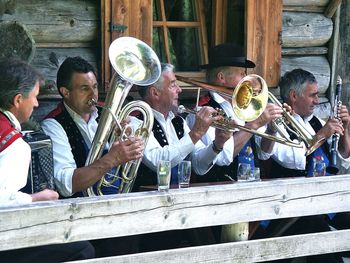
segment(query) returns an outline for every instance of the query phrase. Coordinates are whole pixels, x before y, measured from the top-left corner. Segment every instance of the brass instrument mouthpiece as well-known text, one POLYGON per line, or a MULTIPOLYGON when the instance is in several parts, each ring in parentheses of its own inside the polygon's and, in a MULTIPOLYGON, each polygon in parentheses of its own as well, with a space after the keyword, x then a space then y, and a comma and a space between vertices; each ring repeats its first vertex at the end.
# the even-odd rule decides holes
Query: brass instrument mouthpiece
POLYGON ((88 99, 87 103, 89 106, 93 106, 97 105, 97 101, 93 98, 89 100, 88 99))
POLYGON ((185 113, 186 112, 186 108, 182 105, 179 105, 177 111, 179 114, 185 113))

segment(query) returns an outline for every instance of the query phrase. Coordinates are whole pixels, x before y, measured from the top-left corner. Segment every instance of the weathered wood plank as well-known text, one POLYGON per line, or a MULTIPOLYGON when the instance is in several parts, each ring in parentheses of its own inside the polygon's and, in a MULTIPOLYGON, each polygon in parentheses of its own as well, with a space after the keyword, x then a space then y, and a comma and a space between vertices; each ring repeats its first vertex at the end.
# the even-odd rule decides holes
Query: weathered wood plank
POLYGON ((220 263, 227 262, 237 263, 244 262, 263 262, 269 260, 273 260, 285 258, 299 257, 303 256, 330 253, 336 251, 346 251, 350 249, 350 230, 337 231, 284 237, 248 241, 236 242, 207 246, 202 246, 168 250, 106 258, 94 259, 88 262, 96 262, 103 263, 111 262, 118 263, 151 263, 155 262, 170 263, 195 262, 216 262, 220 263), (308 246, 304 244, 313 244, 308 246))
POLYGON ((342 0, 330 0, 330 1, 324 13, 324 15, 328 18, 332 18, 340 4, 341 4, 342 0))
POLYGON ((306 56, 302 57, 282 57, 282 69, 281 76, 287 71, 297 68, 301 68, 310 72, 314 74, 318 82, 319 90, 320 93, 323 94, 325 93, 329 86, 331 73, 329 63, 326 57, 322 56, 306 56))
POLYGON ((296 0, 283 0, 283 5, 286 6, 301 6, 299 5, 308 6, 321 6, 326 7, 329 1, 330 0, 302 0, 304 1, 296 0))
POLYGON ((276 87, 280 78, 276 72, 280 72, 281 45, 280 41, 280 37, 282 29, 282 0, 262 0, 258 1, 252 0, 247 0, 246 5, 247 23, 246 27, 247 41, 246 39, 247 51, 247 57, 256 63, 256 68, 252 71, 262 76, 270 87, 276 87))
POLYGON ((4 14, 1 18, 5 21, 17 21, 25 24, 37 43, 56 43, 85 42, 95 42, 99 39, 98 35, 100 23, 100 18, 98 6, 94 0, 78 0, 62 1, 40 0, 28 0, 24 1, 16 1, 13 14, 4 14))
POLYGON ((41 72, 45 78, 45 87, 42 87, 41 92, 40 90, 41 95, 56 95, 58 94, 56 86, 56 76, 59 65, 68 57, 81 56, 89 62, 96 68, 98 69, 99 64, 98 63, 96 48, 80 48, 37 48, 36 53, 33 60, 31 64, 37 68, 41 72))
POLYGON ((326 44, 332 36, 333 24, 332 20, 328 18, 321 14, 288 12, 283 12, 282 41, 282 47, 300 47, 321 46, 326 44))
POLYGON ((13 249, 22 247, 56 243, 60 243, 145 233, 176 229, 183 229, 214 225, 220 225, 267 219, 283 218, 316 214, 324 214, 329 212, 350 211, 350 174, 341 176, 286 179, 246 183, 237 183, 217 186, 191 187, 187 189, 174 189, 167 192, 156 192, 134 193, 97 197, 68 199, 51 202, 44 202, 16 208, 8 208, 0 210, 0 250, 13 249))
POLYGON ((292 55, 296 56, 315 55, 324 55, 328 54, 328 48, 326 47, 303 47, 299 48, 283 48, 282 51, 282 56, 288 56, 292 55))

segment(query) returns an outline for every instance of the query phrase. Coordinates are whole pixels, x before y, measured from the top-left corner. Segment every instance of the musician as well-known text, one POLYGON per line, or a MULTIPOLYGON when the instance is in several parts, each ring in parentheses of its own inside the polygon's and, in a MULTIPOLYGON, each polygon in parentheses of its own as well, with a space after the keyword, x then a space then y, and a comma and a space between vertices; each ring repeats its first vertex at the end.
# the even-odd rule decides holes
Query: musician
POLYGON ((57 74, 57 87, 62 100, 55 109, 48 114, 42 122, 42 128, 46 134, 51 137, 53 145, 54 171, 55 183, 60 194, 65 197, 75 196, 82 196, 82 192, 97 182, 108 172, 114 167, 131 160, 141 159, 144 146, 142 140, 138 138, 134 138, 123 141, 116 141, 108 152, 99 159, 85 167, 85 162, 98 125, 98 112, 95 106, 88 103, 91 99, 98 101, 98 91, 97 74, 94 68, 85 60, 80 57, 68 57, 61 65, 57 74))
MULTIPOLYGON (((138 186, 147 185, 157 185, 156 173, 158 161, 167 156, 171 162, 172 167, 171 176, 171 184, 177 184, 177 166, 182 160, 187 159, 191 160, 193 169, 197 173, 202 174, 208 171, 216 160, 218 154, 226 141, 232 136, 231 133, 222 133, 215 138, 215 145, 204 146, 200 140, 212 123, 221 119, 221 116, 211 116, 216 111, 210 107, 204 107, 195 115, 195 123, 191 130, 187 125, 183 118, 176 114, 179 95, 182 91, 177 82, 174 71, 174 65, 162 63, 161 66, 161 76, 155 83, 146 87, 140 87, 139 92, 144 101, 150 105, 154 114, 154 126, 150 137, 145 149, 144 156, 135 183, 135 190, 139 190, 138 186)), ((183 239, 191 239, 192 233, 187 233, 166 232, 146 236, 141 245, 141 250, 166 249, 181 246, 183 239)), ((200 229, 199 232, 201 245, 208 244, 211 233, 206 232, 210 229, 200 229), (208 234, 205 238, 202 237, 208 234)), ((135 118, 131 122, 136 126, 142 121, 135 118)))
POLYGON ((138 185, 142 184, 156 184, 156 173, 158 161, 167 155, 172 165, 172 183, 177 183, 177 173, 176 168, 178 163, 187 158, 191 159, 193 170, 199 174, 203 174, 207 172, 215 162, 218 154, 227 140, 231 137, 231 133, 222 133, 215 137, 215 143, 205 147, 201 142, 200 139, 206 132, 212 123, 222 118, 221 116, 212 116, 215 111, 212 107, 204 107, 195 115, 195 122, 192 129, 189 128, 183 118, 176 114, 179 94, 183 91, 177 84, 173 65, 163 63, 161 76, 157 82, 147 87, 140 87, 139 92, 144 101, 148 103, 151 107, 155 117, 153 131, 147 144, 142 162, 146 166, 138 170, 142 171, 136 180, 138 185), (145 168, 149 168, 150 172, 146 176, 145 168))
MULTIPOLYGON (((233 95, 233 88, 236 87, 240 80, 246 76, 247 68, 254 68, 255 64, 246 58, 243 48, 232 43, 219 44, 213 48, 209 49, 209 64, 200 66, 206 70, 206 79, 209 84, 231 87, 233 95)), ((237 181, 237 167, 239 162, 249 162, 253 168, 257 165, 256 151, 256 147, 252 133, 240 130, 234 133, 232 138, 224 146, 217 161, 212 169, 203 176, 197 178, 202 181, 227 181, 229 177, 237 181)), ((223 110, 227 117, 232 119, 234 123, 245 126, 255 131, 266 124, 269 124, 266 133, 274 133, 273 129, 270 125, 271 120, 281 117, 282 109, 272 104, 268 104, 262 115, 254 121, 245 123, 236 116, 233 110, 231 100, 223 97, 218 93, 210 91, 207 95, 201 98, 199 104, 201 106, 209 106, 223 110)), ((208 145, 216 142, 214 135, 214 129, 210 129, 201 139, 204 144, 208 145)), ((267 152, 270 147, 270 141, 263 140, 262 146, 267 152)), ((193 115, 189 115, 186 120, 191 128, 193 124, 193 115)))
MULTIPOLYGON (((318 93, 318 86, 317 81, 313 74, 302 69, 295 69, 288 72, 282 77, 279 85, 280 87, 282 100, 291 106, 294 113, 293 117, 313 136, 315 141, 326 139, 324 143, 312 154, 307 157, 305 155, 305 148, 290 147, 279 143, 274 143, 272 153, 267 153, 263 151, 258 155, 265 160, 271 157, 272 164, 269 178, 276 178, 281 176, 288 177, 312 175, 313 161, 313 157, 322 158, 327 166, 329 163, 329 145, 331 137, 335 133, 340 134, 338 152, 338 157, 345 162, 349 160, 350 153, 348 129, 350 119, 348 111, 344 104, 339 110, 339 116, 343 122, 341 123, 336 119, 330 119, 325 122, 314 115, 315 106, 319 104, 318 93)), ((296 139, 292 134, 290 139, 296 139)))
MULTIPOLYGON (((82 192, 96 183, 108 172, 113 168, 129 161, 141 158, 144 147, 143 140, 138 138, 132 138, 121 141, 114 142, 109 151, 100 158, 89 165, 85 166, 86 159, 98 126, 98 112, 95 106, 89 104, 88 102, 92 100, 98 101, 98 91, 97 74, 93 66, 81 57, 67 57, 58 69, 57 78, 57 87, 62 100, 55 109, 46 116, 41 125, 45 133, 51 137, 53 146, 54 171, 55 183, 61 196, 66 197, 73 197, 82 196, 82 192)), ((108 239, 92 241, 96 249, 97 256, 108 256, 134 252, 137 252, 137 240, 130 237, 108 239)), ((114 187, 103 189, 104 194, 117 193, 114 187)), ((114 186, 118 188, 118 180, 114 186)))
MULTIPOLYGON (((38 107, 37 97, 39 93, 39 85, 42 79, 39 73, 32 67, 26 63, 18 60, 11 59, 0 61, 0 207, 20 205, 27 204, 32 202, 54 200, 58 199, 58 193, 52 190, 47 189, 31 195, 18 191, 27 184, 28 171, 31 158, 31 150, 29 145, 22 139, 21 128, 21 123, 28 121, 33 111, 34 107, 38 107), (17 163, 19 159, 22 163, 17 163)), ((55 245, 5 251, 0 252, 0 257, 2 262, 40 262, 44 261, 51 262, 58 262, 85 259, 94 257, 94 250, 89 242, 77 242, 69 244, 55 245)))
MULTIPOLYGON (((325 122, 314 115, 315 106, 319 104, 318 91, 318 84, 314 75, 306 70, 300 69, 294 69, 284 74, 279 83, 282 99, 290 105, 293 111, 293 117, 318 141, 324 139, 324 143, 309 156, 305 156, 306 149, 292 147, 278 143, 274 143, 271 153, 267 153, 262 151, 259 154, 260 158, 265 159, 270 157, 271 163, 271 170, 269 174, 269 178, 305 176, 312 176, 313 164, 313 158, 322 159, 328 166, 329 162, 329 147, 330 139, 334 133, 340 134, 338 155, 341 160, 348 161, 350 154, 348 128, 350 121, 348 110, 344 105, 339 110, 339 116, 343 122, 341 123, 336 119, 330 119, 325 122)), ((284 232, 283 235, 300 234, 324 231, 330 231, 329 225, 342 214, 329 214, 327 215, 301 217, 284 232)), ((331 254, 308 257, 308 262, 342 262, 338 255, 331 254)), ((264 237, 269 234, 281 220, 277 220, 265 225, 265 230, 260 229, 255 233, 258 235, 265 231, 264 237)), ((290 139, 296 139, 291 133, 290 139)))

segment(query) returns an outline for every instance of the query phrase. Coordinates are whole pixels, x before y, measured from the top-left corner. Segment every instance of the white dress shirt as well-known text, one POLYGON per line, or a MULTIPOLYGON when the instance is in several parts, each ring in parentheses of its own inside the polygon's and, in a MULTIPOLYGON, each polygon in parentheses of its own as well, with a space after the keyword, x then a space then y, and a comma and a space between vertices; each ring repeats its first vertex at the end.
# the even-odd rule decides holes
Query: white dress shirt
MULTIPOLYGON (((161 126, 166 136, 168 143, 169 144, 163 147, 160 145, 152 132, 144 151, 143 163, 152 170, 156 172, 158 161, 165 158, 171 160, 171 166, 174 167, 187 157, 191 153, 189 159, 192 163, 192 168, 195 173, 200 174, 204 174, 211 168, 217 157, 217 154, 212 149, 212 147, 207 147, 200 142, 193 144, 192 140, 189 135, 190 129, 184 120, 184 136, 180 139, 178 139, 175 129, 171 121, 176 116, 170 111, 166 120, 163 114, 153 109, 154 116, 161 126)), ((131 118, 131 122, 132 126, 136 127, 140 125, 141 121, 136 118, 131 118)))
MULTIPOLYGON (((54 168, 54 173, 55 185, 62 196, 70 196, 73 194, 72 189, 72 179, 74 171, 77 167, 73 155, 67 134, 61 125, 54 118, 49 118, 42 121, 41 126, 45 133, 51 138, 53 146, 54 168)), ((98 126, 96 119, 98 116, 97 111, 92 114, 90 120, 87 122, 81 118, 81 116, 76 113, 64 103, 64 105, 78 128, 88 148, 90 149, 92 142, 98 126)))
MULTIPOLYGON (((233 162, 234 142, 233 137, 229 137, 231 138, 225 142, 223 149, 218 155, 216 159, 215 164, 220 166, 229 165, 233 162)), ((235 120, 239 124, 244 126, 245 122, 237 118, 234 112, 231 104, 221 96, 214 92, 210 92, 210 93, 214 100, 218 103, 225 113, 228 118, 235 120)), ((215 128, 210 127, 205 135, 200 140, 207 146, 212 145, 215 138, 215 128)), ((186 117, 186 121, 189 127, 192 128, 195 122, 195 118, 194 114, 190 114, 186 117)))
MULTIPOLYGON (((262 151, 258 151, 258 155, 260 159, 265 160, 269 159, 271 157, 279 164, 284 167, 289 169, 304 170, 306 169, 306 158, 305 154, 306 152, 306 148, 304 142, 302 148, 293 147, 289 146, 279 143, 275 143, 275 144, 271 153, 266 153, 262 151)), ((299 123, 302 126, 313 136, 316 134, 314 130, 311 126, 309 122, 313 117, 315 115, 311 115, 303 119, 300 115, 294 113, 293 116, 299 123)), ((350 162, 350 158, 344 159, 338 152, 338 159, 346 162, 350 162)), ((323 127, 326 123, 321 119, 318 118, 323 127)), ((261 139, 262 138, 258 137, 257 141, 260 146, 261 139)), ((327 139, 327 143, 331 144, 331 138, 327 139)), ((280 128, 285 131, 285 127, 280 125, 280 128)), ((294 142, 299 142, 295 138, 294 142)), ((281 137, 278 133, 277 136, 281 137)))
MULTIPOLYGON (((18 191, 26 185, 27 181, 29 165, 31 160, 31 151, 30 147, 22 138, 18 138, 8 147, 0 153, 0 207, 4 207, 25 204, 32 203, 32 197, 28 194, 18 191)), ((14 115, 8 111, 2 111, 10 120, 11 122, 18 131, 21 131, 21 127, 20 124, 14 115)))

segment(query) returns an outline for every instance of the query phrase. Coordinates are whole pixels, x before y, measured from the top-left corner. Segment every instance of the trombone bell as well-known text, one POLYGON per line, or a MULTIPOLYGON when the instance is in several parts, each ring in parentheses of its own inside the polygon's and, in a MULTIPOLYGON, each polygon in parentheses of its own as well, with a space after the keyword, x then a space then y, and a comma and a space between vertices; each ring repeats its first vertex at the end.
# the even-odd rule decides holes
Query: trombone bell
POLYGON ((266 83, 264 79, 258 75, 252 74, 248 75, 241 80, 234 89, 232 98, 232 102, 233 110, 238 118, 247 122, 252 121, 258 118, 262 113, 265 109, 268 101, 268 88, 266 83))

